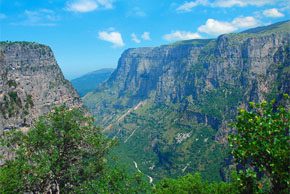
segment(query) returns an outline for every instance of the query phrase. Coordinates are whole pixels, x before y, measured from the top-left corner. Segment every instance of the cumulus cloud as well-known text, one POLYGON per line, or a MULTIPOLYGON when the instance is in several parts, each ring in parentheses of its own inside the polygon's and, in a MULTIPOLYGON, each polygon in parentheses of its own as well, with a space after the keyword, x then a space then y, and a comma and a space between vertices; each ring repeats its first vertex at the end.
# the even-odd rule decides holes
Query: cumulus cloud
POLYGON ((165 40, 170 41, 183 40, 194 39, 198 39, 202 37, 197 33, 190 32, 186 31, 175 31, 169 34, 165 34, 163 37, 165 40))
POLYGON ((280 12, 275 8, 271 8, 273 9, 268 9, 263 11, 263 15, 267 17, 277 18, 278 17, 284 17, 284 14, 280 12))
POLYGON ((215 35, 223 34, 232 32, 238 29, 230 23, 228 22, 223 22, 213 19, 208 19, 206 23, 198 28, 199 33, 200 32, 203 32, 208 34, 215 35))
POLYGON ((231 22, 233 26, 237 27, 238 28, 244 28, 255 27, 259 25, 259 21, 254 18, 254 17, 249 16, 247 17, 240 17, 236 18, 231 22))
POLYGON ((219 7, 223 7, 228 8, 226 7, 231 7, 238 6, 236 7, 255 6, 262 6, 272 4, 279 0, 216 0, 212 1, 204 0, 196 0, 194 1, 185 2, 178 7, 177 8, 176 10, 179 12, 188 12, 192 11, 193 8, 197 6, 204 6, 219 7))
POLYGON ((105 41, 109 42, 113 44, 113 47, 123 47, 125 45, 123 41, 121 33, 120 33, 116 31, 100 31, 98 34, 98 38, 105 41))
POLYGON ((131 40, 134 42, 140 44, 138 43, 142 43, 141 42, 140 38, 139 40, 136 34, 134 33, 132 33, 131 36, 131 40))
POLYGON ((82 13, 91 12, 97 10, 98 8, 111 9, 113 6, 111 0, 72 0, 67 2, 66 10, 74 12, 82 13))
POLYGON ((144 32, 141 36, 142 39, 146 41, 147 41, 151 40, 150 33, 148 32, 144 32))
POLYGON ((229 33, 236 31, 236 30, 245 28, 258 26, 260 24, 259 21, 252 17, 248 16, 249 17, 240 17, 236 18, 230 22, 219 21, 214 19, 208 19, 206 23, 198 28, 198 31, 212 35, 218 35, 222 34, 229 33))

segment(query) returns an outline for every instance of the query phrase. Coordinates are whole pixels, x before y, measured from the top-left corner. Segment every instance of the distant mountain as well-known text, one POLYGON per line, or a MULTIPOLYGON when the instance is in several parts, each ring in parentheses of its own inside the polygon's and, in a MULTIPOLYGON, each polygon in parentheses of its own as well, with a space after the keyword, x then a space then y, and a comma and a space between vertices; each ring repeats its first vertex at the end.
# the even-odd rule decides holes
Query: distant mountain
POLYGON ((97 85, 103 82, 109 78, 114 69, 110 68, 106 68, 98 70, 97 70, 93 72, 86 74, 78 78, 71 80, 71 82, 81 97, 86 95, 87 93, 93 91, 95 88, 96 90, 97 85))
POLYGON ((30 127, 35 119, 51 110, 53 106, 64 104, 71 107, 78 107, 82 105, 79 96, 70 83, 70 82, 65 79, 54 57, 52 50, 48 46, 36 43, 28 42, 0 42, 0 131, 13 128, 26 128, 30 127))
POLYGON ((273 33, 285 32, 290 31, 290 27, 289 24, 290 20, 286 21, 278 22, 276 23, 271 25, 265 26, 263 26, 247 30, 246 30, 240 33, 253 33, 257 34, 270 33, 275 32, 273 33))
POLYGON ((102 84, 93 92, 86 95, 83 100, 85 104, 95 116, 97 123, 104 127, 104 132, 110 136, 119 138, 119 144, 113 154, 117 156, 134 171, 137 163, 140 170, 155 180, 167 176, 175 177, 186 173, 199 171, 206 180, 216 180, 226 177, 228 160, 227 144, 225 144, 227 133, 231 130, 228 124, 235 118, 237 107, 245 107, 249 101, 260 101, 264 99, 280 98, 281 94, 290 92, 290 29, 290 21, 285 21, 265 27, 252 29, 241 33, 221 35, 217 39, 180 41, 173 44, 158 47, 136 48, 126 50, 119 59, 118 66, 107 81, 102 84))

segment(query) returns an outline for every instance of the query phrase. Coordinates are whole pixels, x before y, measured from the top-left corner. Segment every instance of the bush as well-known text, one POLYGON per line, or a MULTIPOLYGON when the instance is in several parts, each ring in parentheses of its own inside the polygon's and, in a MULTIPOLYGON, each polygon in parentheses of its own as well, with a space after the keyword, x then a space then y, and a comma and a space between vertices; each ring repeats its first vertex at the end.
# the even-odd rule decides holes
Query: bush
POLYGON ((154 192, 158 194, 177 194, 175 193, 182 194, 222 194, 229 193, 234 194, 238 193, 237 189, 233 183, 227 183, 223 182, 213 183, 207 182, 202 180, 201 176, 198 174, 193 174, 195 175, 188 174, 188 175, 181 177, 177 179, 165 179, 161 181, 157 184, 155 189, 154 192))

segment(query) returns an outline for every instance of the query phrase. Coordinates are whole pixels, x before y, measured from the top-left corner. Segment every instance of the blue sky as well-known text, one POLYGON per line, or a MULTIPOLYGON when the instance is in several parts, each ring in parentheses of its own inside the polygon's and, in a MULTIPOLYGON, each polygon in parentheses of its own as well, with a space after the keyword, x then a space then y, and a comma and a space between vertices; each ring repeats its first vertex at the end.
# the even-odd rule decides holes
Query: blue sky
POLYGON ((50 46, 53 50, 56 58, 66 77, 70 79, 91 71, 107 67, 116 67, 118 59, 123 51, 128 48, 137 47, 157 46, 163 44, 167 44, 179 40, 199 38, 214 38, 221 34, 239 31, 261 25, 266 25, 280 21, 288 20, 290 15, 290 3, 286 0, 186 0, 68 0, 0 0, 0 40, 21 41, 30 41, 42 43, 50 46))

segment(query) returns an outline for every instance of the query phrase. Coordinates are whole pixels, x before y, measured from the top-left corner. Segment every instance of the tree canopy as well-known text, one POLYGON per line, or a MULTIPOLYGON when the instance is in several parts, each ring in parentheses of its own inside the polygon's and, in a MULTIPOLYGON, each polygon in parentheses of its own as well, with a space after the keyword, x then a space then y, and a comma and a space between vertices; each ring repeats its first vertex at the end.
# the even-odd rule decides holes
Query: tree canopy
POLYGON ((68 110, 63 106, 56 108, 49 114, 40 118, 30 130, 26 133, 16 130, 3 133, 2 142, 5 147, 7 152, 15 154, 11 159, 6 161, 0 172, 0 187, 1 193, 16 193, 25 191, 30 192, 42 192, 67 193, 72 191, 79 187, 86 181, 97 179, 102 175, 106 161, 105 156, 112 143, 102 135, 99 128, 95 127, 92 118, 84 116, 83 112, 77 109, 68 110))
POLYGON ((50 113, 40 118, 31 129, 26 132, 15 130, 5 131, 1 138, 2 145, 10 156, 6 156, 5 162, 0 169, 0 193, 21 193, 25 192, 36 193, 200 193, 218 193, 289 193, 289 163, 290 159, 289 118, 289 97, 286 95, 279 107, 273 100, 270 104, 265 101, 259 104, 251 103, 249 110, 240 109, 236 120, 233 124, 234 132, 229 138, 229 142, 232 156, 237 167, 237 175, 233 177, 231 182, 212 182, 204 181, 199 174, 188 175, 175 179, 163 179, 154 186, 150 185, 146 176, 139 174, 132 176, 117 166, 107 165, 107 154, 115 142, 104 137, 101 132, 100 128, 96 127, 92 118, 87 116, 81 110, 75 109, 69 110, 63 106, 57 107, 50 113))
POLYGON ((250 103, 250 110, 240 109, 236 121, 233 125, 237 132, 230 136, 230 144, 233 156, 238 165, 241 183, 241 185, 246 192, 253 192, 267 190, 272 193, 281 193, 289 191, 289 169, 290 155, 289 120, 290 116, 288 106, 289 99, 288 95, 284 95, 285 100, 281 102, 284 106, 281 105, 277 107, 275 101, 268 103, 264 101, 260 104, 250 103))

